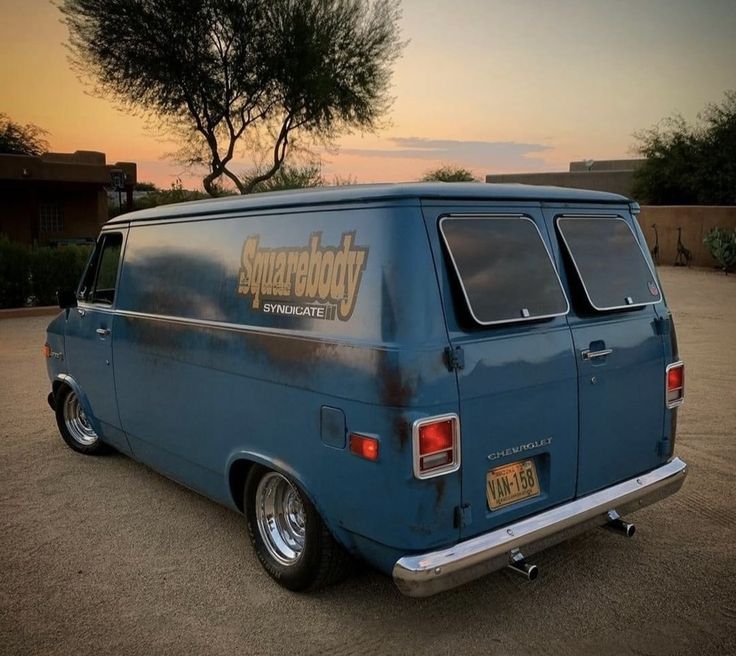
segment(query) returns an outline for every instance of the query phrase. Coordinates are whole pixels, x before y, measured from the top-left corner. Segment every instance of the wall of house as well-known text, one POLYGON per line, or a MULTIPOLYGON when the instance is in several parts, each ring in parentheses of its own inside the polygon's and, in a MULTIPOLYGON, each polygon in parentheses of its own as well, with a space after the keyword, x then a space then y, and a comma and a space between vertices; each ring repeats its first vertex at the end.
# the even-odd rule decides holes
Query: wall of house
POLYGON ((36 244, 43 245, 64 240, 95 239, 99 232, 101 226, 107 219, 107 198, 104 190, 96 184, 70 189, 63 185, 38 186, 34 185, 19 185, 14 187, 0 186, 0 234, 5 234, 13 241, 28 245, 36 244), (59 232, 41 232, 40 217, 41 206, 45 203, 58 206, 63 217, 63 230, 59 232))
POLYGON ((717 262, 713 259, 703 241, 710 230, 717 227, 736 229, 736 206, 642 206, 638 220, 651 251, 656 243, 654 224, 659 237, 659 265, 674 265, 677 255, 678 228, 682 228, 681 237, 682 243, 694 255, 690 265, 708 267, 717 266, 717 262))
POLYGON ((485 179, 487 183, 514 183, 565 187, 569 188, 590 189, 620 194, 626 196, 631 196, 633 181, 633 170, 603 170, 597 171, 593 170, 587 171, 503 174, 487 175, 485 179))
POLYGON ((111 186, 113 172, 117 169, 124 171, 126 177, 124 197, 132 202, 132 191, 137 179, 137 168, 134 163, 120 162, 107 165, 104 153, 89 151, 77 151, 73 153, 47 153, 38 157, 0 154, 0 234, 6 234, 11 240, 28 245, 82 239, 94 239, 107 217, 107 197, 104 189, 111 186), (63 230, 51 232, 41 230, 41 213, 49 214, 49 207, 53 207, 53 216, 63 215, 63 230))

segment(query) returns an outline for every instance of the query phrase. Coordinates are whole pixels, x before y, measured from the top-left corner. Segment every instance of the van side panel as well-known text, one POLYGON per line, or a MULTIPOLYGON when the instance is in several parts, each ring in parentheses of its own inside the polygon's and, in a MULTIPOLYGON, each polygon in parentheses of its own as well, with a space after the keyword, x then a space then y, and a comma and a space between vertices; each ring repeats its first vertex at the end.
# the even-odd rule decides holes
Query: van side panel
POLYGON ((137 225, 131 227, 119 289, 115 376, 121 420, 137 458, 189 486, 233 506, 228 483, 228 465, 240 458, 261 462, 292 475, 310 496, 334 533, 349 547, 356 547, 351 535, 368 536, 381 545, 415 551, 453 542, 459 536, 453 517, 461 496, 458 472, 433 481, 415 481, 412 471, 411 423, 417 418, 458 411, 456 380, 443 361, 447 335, 421 213, 415 202, 392 206, 375 206, 137 225), (334 446, 322 442, 320 420, 324 404, 344 411, 347 431, 374 435, 381 441, 379 462, 370 462, 334 446))

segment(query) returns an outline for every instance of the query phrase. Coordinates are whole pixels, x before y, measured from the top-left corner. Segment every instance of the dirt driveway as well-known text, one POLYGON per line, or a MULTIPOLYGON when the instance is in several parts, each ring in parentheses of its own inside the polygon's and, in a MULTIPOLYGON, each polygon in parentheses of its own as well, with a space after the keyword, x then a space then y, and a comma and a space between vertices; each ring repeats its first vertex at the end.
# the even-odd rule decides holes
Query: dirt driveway
POLYGON ((419 601, 401 597, 389 579, 366 569, 344 584, 311 596, 281 591, 262 571, 249 547, 242 518, 121 456, 93 459, 77 455, 63 445, 45 400, 48 385, 40 350, 48 317, 0 320, 0 654, 6 654, 445 654, 698 654, 736 654, 736 276, 668 268, 660 273, 677 320, 681 354, 688 366, 687 401, 680 414, 677 453, 690 464, 690 474, 680 494, 633 516, 639 530, 632 541, 601 529, 539 554, 534 560, 542 572, 537 582, 527 584, 505 570, 443 595, 419 601))

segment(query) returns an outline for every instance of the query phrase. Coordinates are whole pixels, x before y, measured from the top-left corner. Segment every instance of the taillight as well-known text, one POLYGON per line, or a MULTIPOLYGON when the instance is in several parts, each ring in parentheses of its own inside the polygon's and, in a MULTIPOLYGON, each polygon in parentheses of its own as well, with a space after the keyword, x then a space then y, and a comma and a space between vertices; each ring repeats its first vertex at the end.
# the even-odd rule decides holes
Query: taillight
POLYGON ((666 404, 668 408, 673 408, 682 404, 684 400, 684 363, 680 361, 668 366, 666 370, 666 404))
POLYGON ((377 438, 356 434, 351 434, 349 440, 349 445, 350 451, 354 454, 371 461, 374 461, 378 460, 379 452, 379 442, 377 438))
POLYGON ((46 358, 50 358, 51 356, 51 347, 47 344, 45 344, 42 348, 42 353, 46 358))
POLYGON ((456 471, 460 466, 460 443, 459 420, 457 415, 451 414, 416 420, 413 425, 413 470, 416 477, 421 479, 428 478, 456 471))

